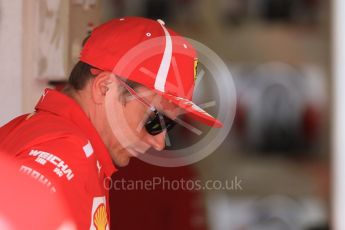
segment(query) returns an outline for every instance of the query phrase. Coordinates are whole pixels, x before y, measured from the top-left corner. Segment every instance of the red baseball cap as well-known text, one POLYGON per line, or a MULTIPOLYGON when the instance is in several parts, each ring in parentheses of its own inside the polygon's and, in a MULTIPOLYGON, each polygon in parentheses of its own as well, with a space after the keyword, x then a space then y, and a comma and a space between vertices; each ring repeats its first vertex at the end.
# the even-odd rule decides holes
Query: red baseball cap
POLYGON ((197 56, 196 51, 187 40, 172 30, 166 27, 164 22, 158 19, 157 21, 145 18, 137 17, 126 17, 109 21, 95 28, 86 42, 81 52, 80 60, 96 68, 103 70, 112 72, 118 76, 141 84, 167 99, 186 111, 187 115, 207 125, 215 127, 222 127, 222 123, 192 102, 192 98, 196 76, 197 56))

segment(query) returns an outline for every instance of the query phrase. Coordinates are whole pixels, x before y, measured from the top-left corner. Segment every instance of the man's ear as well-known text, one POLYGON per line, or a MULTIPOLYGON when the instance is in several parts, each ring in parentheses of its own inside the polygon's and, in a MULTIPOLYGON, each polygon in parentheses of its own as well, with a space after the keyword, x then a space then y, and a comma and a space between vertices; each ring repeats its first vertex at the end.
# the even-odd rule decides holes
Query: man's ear
MULTIPOLYGON (((118 84, 113 74, 110 72, 108 72, 104 71, 100 73, 92 80, 91 85, 91 87, 92 97, 95 102, 95 103, 100 104, 104 102, 104 99, 108 91, 111 84, 118 84)), ((113 87, 116 89, 117 89, 117 87, 113 87)))

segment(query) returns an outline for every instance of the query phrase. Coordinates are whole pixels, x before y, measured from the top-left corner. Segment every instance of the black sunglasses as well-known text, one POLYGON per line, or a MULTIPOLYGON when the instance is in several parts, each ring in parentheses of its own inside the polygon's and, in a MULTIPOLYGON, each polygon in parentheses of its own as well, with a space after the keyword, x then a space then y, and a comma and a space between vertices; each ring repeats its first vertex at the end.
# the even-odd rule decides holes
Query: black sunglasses
POLYGON ((150 116, 148 118, 144 125, 147 132, 152 135, 156 135, 164 131, 165 129, 167 132, 170 131, 176 124, 176 122, 168 117, 160 113, 156 110, 154 110, 150 116))
POLYGON ((125 83, 122 79, 118 78, 119 80, 123 85, 130 93, 132 95, 150 109, 151 113, 144 124, 144 126, 147 132, 151 135, 157 135, 161 133, 166 130, 167 132, 171 130, 176 124, 176 122, 165 115, 157 111, 157 109, 143 98, 138 95, 132 88, 125 83))

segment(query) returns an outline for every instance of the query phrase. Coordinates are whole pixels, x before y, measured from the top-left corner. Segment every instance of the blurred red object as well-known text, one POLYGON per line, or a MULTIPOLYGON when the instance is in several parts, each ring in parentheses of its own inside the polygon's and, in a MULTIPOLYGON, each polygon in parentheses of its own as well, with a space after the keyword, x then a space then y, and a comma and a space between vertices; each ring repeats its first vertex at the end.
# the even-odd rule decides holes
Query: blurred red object
POLYGON ((0 229, 5 230, 9 230, 14 229, 18 230, 31 229, 40 230, 55 229, 72 230, 76 229, 69 212, 63 202, 58 193, 53 193, 42 184, 25 174, 19 173, 19 165, 13 160, 2 153, 0 153, 0 182, 1 186, 0 195, 0 229))

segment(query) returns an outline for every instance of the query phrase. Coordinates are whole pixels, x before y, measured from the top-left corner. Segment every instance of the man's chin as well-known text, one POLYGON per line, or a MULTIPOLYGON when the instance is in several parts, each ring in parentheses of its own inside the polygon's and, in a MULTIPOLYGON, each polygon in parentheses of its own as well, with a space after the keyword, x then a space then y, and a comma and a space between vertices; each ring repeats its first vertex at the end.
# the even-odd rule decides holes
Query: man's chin
POLYGON ((114 160, 115 165, 119 167, 124 167, 128 165, 130 160, 130 157, 124 158, 124 157, 120 159, 114 160))
POLYGON ((128 165, 131 158, 134 157, 138 157, 141 153, 133 149, 127 148, 125 149, 123 149, 116 151, 116 154, 113 154, 113 160, 116 166, 120 167, 124 167, 128 165))
POLYGON ((116 155, 112 157, 113 159, 114 164, 119 167, 124 167, 128 165, 131 157, 133 156, 126 150, 118 151, 116 155))
POLYGON ((141 153, 136 151, 137 150, 131 149, 122 149, 122 150, 117 152, 117 153, 113 159, 114 162, 116 166, 120 167, 124 167, 128 165, 130 160, 130 158, 134 157, 138 157, 141 153))

